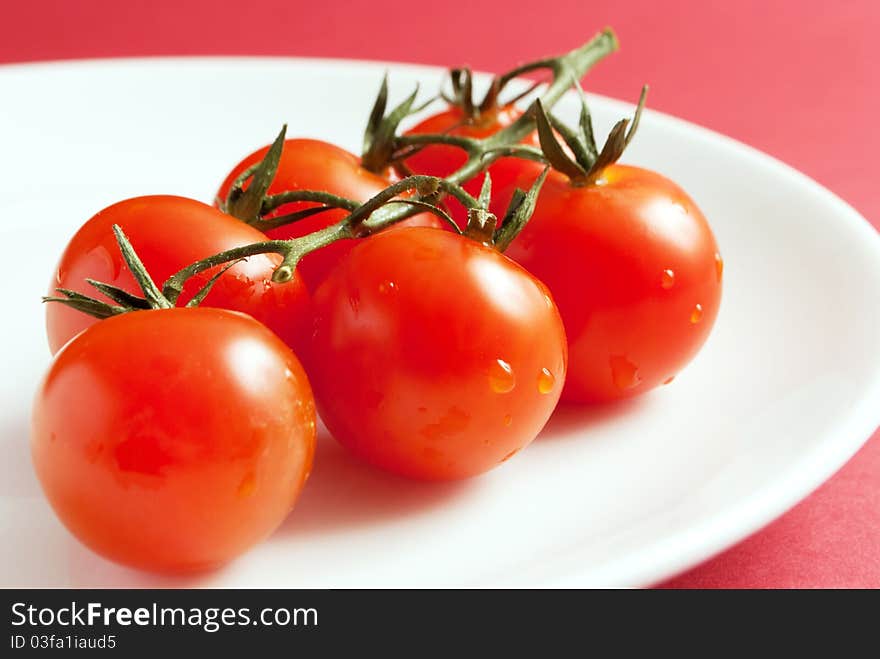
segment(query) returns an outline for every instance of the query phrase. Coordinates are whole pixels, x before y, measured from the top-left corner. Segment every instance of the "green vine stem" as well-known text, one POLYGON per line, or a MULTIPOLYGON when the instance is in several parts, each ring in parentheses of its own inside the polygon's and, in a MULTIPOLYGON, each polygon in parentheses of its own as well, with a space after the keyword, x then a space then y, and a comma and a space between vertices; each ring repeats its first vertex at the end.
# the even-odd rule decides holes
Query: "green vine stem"
MULTIPOLYGON (((529 192, 516 191, 500 228, 496 229, 496 221, 482 203, 487 194, 476 200, 459 186, 504 155, 524 155, 533 159, 542 159, 537 152, 518 143, 536 128, 536 111, 533 107, 508 127, 487 138, 475 139, 444 135, 415 135, 393 138, 394 151, 432 143, 445 143, 463 148, 468 158, 461 168, 444 179, 426 176, 410 176, 392 185, 364 203, 316 191, 293 191, 260 198, 259 215, 269 213, 285 204, 297 201, 317 202, 322 206, 279 218, 254 217, 254 196, 243 200, 232 195, 230 204, 240 207, 237 216, 259 228, 270 228, 333 208, 348 210, 349 214, 338 222, 310 234, 290 240, 272 240, 239 247, 208 257, 181 270, 165 282, 161 294, 171 305, 176 302, 187 279, 210 268, 259 254, 276 253, 282 256, 282 261, 273 273, 273 282, 287 282, 293 277, 294 268, 305 255, 341 239, 359 238, 374 233, 427 209, 436 214, 458 231, 454 221, 442 210, 430 203, 441 193, 452 195, 464 205, 473 219, 466 233, 482 241, 491 240, 500 250, 505 248, 528 219, 547 169, 529 192), (399 199, 400 194, 415 190, 420 197, 413 199, 399 199)), ((553 77, 541 99, 544 108, 550 108, 598 62, 618 48, 618 40, 611 29, 605 29, 584 45, 560 57, 541 60, 524 65, 503 75, 510 78, 539 69, 548 69, 553 77)), ((268 180, 277 162, 285 133, 283 128, 267 155, 268 164, 253 166, 252 175, 259 178, 258 187, 268 189, 268 180)), ((383 98, 373 109, 369 123, 374 133, 378 132, 385 105, 383 98)), ((407 114, 416 97, 412 95, 392 112, 394 120, 401 114, 407 114)), ((233 186, 239 195, 248 177, 244 173, 233 186)), ((387 96, 385 82, 379 96, 387 96)))
MULTIPOLYGON (((461 184, 477 175, 486 167, 504 154, 504 150, 517 144, 536 128, 534 107, 506 128, 484 139, 465 138, 443 134, 404 135, 396 139, 397 150, 437 143, 456 146, 466 151, 467 159, 463 166, 445 179, 452 183, 461 184)), ((599 61, 616 50, 619 45, 616 37, 611 29, 605 29, 586 44, 558 58, 550 58, 528 63, 503 75, 508 79, 540 69, 548 69, 553 78, 540 100, 544 108, 550 108, 599 61)))
MULTIPOLYGON (((431 144, 447 144, 464 149, 467 159, 460 169, 444 179, 443 193, 456 195, 465 194, 458 186, 477 175, 498 158, 511 155, 546 162, 540 150, 520 144, 521 140, 536 129, 536 111, 534 103, 532 108, 508 127, 487 138, 479 139, 443 134, 422 134, 393 137, 393 153, 383 147, 383 153, 390 153, 389 162, 372 164, 376 170, 405 158, 409 151, 431 144)), ((560 57, 543 59, 520 66, 498 77, 501 85, 519 75, 540 69, 548 69, 553 77, 541 99, 544 108, 550 108, 600 60, 617 50, 619 43, 613 31, 607 27, 582 46, 560 57)), ((266 197, 263 201, 260 215, 268 214, 285 204, 295 201, 309 201, 322 204, 324 208, 315 209, 280 217, 255 219, 249 222, 259 229, 268 230, 330 208, 342 208, 353 213, 359 202, 341 198, 324 192, 304 191, 292 191, 266 197)), ((411 95, 384 119, 382 118, 387 102, 387 81, 383 79, 379 97, 371 112, 367 132, 367 145, 375 148, 380 139, 375 135, 380 125, 385 132, 407 115, 416 97, 411 95)), ((423 209, 418 203, 401 202, 395 205, 387 205, 366 223, 376 230, 403 220, 423 209)), ((321 240, 332 235, 350 237, 341 225, 349 222, 360 223, 364 221, 358 214, 352 220, 351 215, 339 221, 335 229, 321 230, 321 240)), ((473 199, 458 198, 468 208, 473 208, 473 199)), ((283 138, 280 134, 275 144, 283 138)), ((403 180, 414 180, 412 176, 403 180)), ((242 186, 246 177, 239 182, 242 186)))

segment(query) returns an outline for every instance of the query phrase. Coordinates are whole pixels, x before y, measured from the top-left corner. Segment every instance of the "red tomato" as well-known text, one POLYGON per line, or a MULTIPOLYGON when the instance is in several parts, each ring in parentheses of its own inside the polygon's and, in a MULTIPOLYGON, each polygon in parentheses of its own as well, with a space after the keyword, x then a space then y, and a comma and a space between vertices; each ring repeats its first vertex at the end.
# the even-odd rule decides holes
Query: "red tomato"
MULTIPOLYGON (((515 105, 508 105, 482 113, 478 119, 468 119, 463 110, 457 106, 451 106, 446 110, 426 118, 410 130, 407 134, 444 134, 483 139, 509 126, 523 114, 515 105)), ((406 166, 414 173, 443 177, 449 176, 464 164, 467 156, 463 150, 453 146, 441 144, 433 144, 420 150, 405 161, 406 166)), ((493 189, 499 192, 507 190, 518 172, 521 159, 513 158, 499 158, 488 168, 493 184, 493 189)), ((467 225, 467 211, 457 200, 447 198, 446 203, 450 213, 462 229, 467 225)), ((500 219, 503 215, 510 197, 503 198, 493 193, 490 209, 500 219)), ((485 175, 481 174, 462 185, 472 195, 478 197, 485 175)), ((524 144, 540 147, 537 133, 533 132, 523 140, 524 144)))
MULTIPOLYGON (((562 398, 577 401, 602 401, 634 396, 670 380, 694 357, 708 336, 719 308, 723 265, 712 231, 698 207, 677 184, 652 171, 624 165, 606 167, 599 183, 577 187, 555 171, 549 175, 540 193, 533 217, 505 253, 549 286, 564 321, 569 345, 569 372, 562 398)), ((519 187, 528 186, 541 169, 523 163, 519 187)))
MULTIPOLYGON (((360 159, 347 151, 329 143, 311 139, 289 139, 285 141, 275 178, 268 192, 274 194, 291 190, 310 190, 326 192, 361 202, 368 200, 390 185, 397 177, 382 177, 361 167, 360 159)), ((355 242, 347 240, 336 242, 305 257, 298 266, 309 289, 314 290, 347 252, 351 250, 355 242)), ((306 235, 337 222, 348 214, 343 210, 331 210, 267 232, 272 239, 288 239, 306 235)), ((270 148, 266 146, 253 153, 236 165, 220 187, 218 198, 225 199, 233 182, 250 166, 262 160, 270 148)), ((406 226, 443 226, 442 221, 430 213, 420 213, 399 224, 406 226)), ((319 205, 314 203, 300 202, 283 205, 268 217, 283 215, 319 205)))
MULTIPOLYGON (((122 258, 112 230, 112 224, 118 224, 128 236, 150 274, 159 286, 175 272, 203 258, 239 246, 267 240, 265 235, 232 217, 198 201, 174 196, 145 196, 122 201, 99 212, 80 229, 67 246, 50 285, 50 296, 58 287, 72 289, 100 299, 106 299, 85 282, 87 278, 114 285, 139 295, 141 291, 122 258)), ((258 255, 232 266, 216 283, 202 305, 246 312, 269 327, 295 350, 301 347, 310 325, 308 292, 298 274, 288 283, 278 284, 271 282, 271 274, 282 258, 276 255, 258 255)), ((60 304, 49 304, 46 308, 49 344, 53 355, 71 338, 98 320, 60 304)), ((179 303, 185 303, 217 270, 212 269, 192 278, 187 284, 179 303)))
POLYGON ((85 330, 60 351, 37 392, 33 413, 31 445, 35 469, 50 503, 63 523, 84 544, 109 559, 142 569, 171 572, 208 569, 223 564, 272 533, 290 511, 310 471, 315 443, 315 407, 309 384, 297 358, 275 335, 247 315, 211 308, 179 309, 133 312, 109 318, 85 330))
POLYGON ((389 471, 418 479, 437 480, 456 479, 477 475, 501 463, 532 441, 550 416, 561 392, 566 370, 565 336, 559 314, 545 286, 496 250, 450 232, 426 228, 397 228, 363 239, 315 293, 316 316, 311 355, 315 367, 312 380, 322 419, 336 439, 363 459, 389 471))

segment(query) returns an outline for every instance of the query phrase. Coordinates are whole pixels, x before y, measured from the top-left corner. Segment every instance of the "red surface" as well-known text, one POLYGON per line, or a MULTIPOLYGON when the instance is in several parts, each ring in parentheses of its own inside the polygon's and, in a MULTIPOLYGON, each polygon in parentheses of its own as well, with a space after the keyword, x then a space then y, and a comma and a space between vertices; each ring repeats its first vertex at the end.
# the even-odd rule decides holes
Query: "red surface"
MULTIPOLYGON (((743 0, 733 3, 632 1, 625 3, 586 3, 581 0, 558 0, 552 3, 448 2, 321 3, 285 0, 251 0, 245 3, 220 0, 127 0, 31 0, 27 3, 4 0, 0 37, 0 62, 160 54, 276 54, 384 59, 436 64, 468 64, 478 69, 500 70, 513 63, 574 47, 606 24, 616 28, 623 49, 587 79, 589 90, 634 100, 643 81, 652 84, 649 105, 733 136, 792 164, 836 192, 880 227, 880 201, 874 157, 880 150, 880 132, 873 127, 880 113, 880 88, 876 83, 876 65, 880 58, 880 4, 874 0, 822 1, 743 0)), ((664 585, 678 587, 880 587, 880 432, 830 481, 774 524, 719 556, 664 585)))

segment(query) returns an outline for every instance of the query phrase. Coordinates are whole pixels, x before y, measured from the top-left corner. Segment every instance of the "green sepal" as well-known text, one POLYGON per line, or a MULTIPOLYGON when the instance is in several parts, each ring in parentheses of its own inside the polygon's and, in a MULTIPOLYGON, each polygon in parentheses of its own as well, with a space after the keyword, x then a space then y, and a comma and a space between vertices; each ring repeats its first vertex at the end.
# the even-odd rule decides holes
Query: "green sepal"
POLYGON ((553 167, 572 179, 579 179, 586 176, 588 169, 573 159, 567 154, 559 143, 553 130, 550 120, 539 98, 535 103, 535 113, 536 125, 542 150, 547 159, 553 167))
POLYGON ((516 189, 506 212, 501 228, 495 233, 494 242, 496 249, 501 252, 505 250, 526 225, 534 212, 539 193, 550 170, 549 166, 545 168, 526 193, 520 189, 516 189))
POLYGON ((57 302, 74 309, 100 319, 104 319, 113 316, 125 313, 128 309, 118 306, 111 305, 99 300, 84 295, 68 289, 60 288, 55 290, 66 297, 48 296, 41 297, 44 303, 51 302, 57 302))
POLYGON ((586 183, 592 183, 599 179, 604 169, 613 164, 619 159, 632 140, 638 127, 647 96, 648 86, 644 85, 642 89, 638 103, 632 120, 624 119, 618 121, 612 129, 601 151, 587 174, 586 183))
POLYGON ((477 201, 482 209, 488 210, 491 199, 492 183, 490 175, 488 171, 486 171, 479 195, 477 201))
POLYGON ((381 173, 392 163, 396 146, 395 139, 397 130, 401 122, 407 117, 420 111, 436 99, 432 99, 417 107, 413 107, 419 91, 418 84, 411 94, 385 116, 378 115, 380 110, 384 113, 387 102, 387 85, 384 79, 369 118, 364 140, 364 150, 361 157, 361 165, 370 172, 381 173))
POLYGON ((242 173, 230 189, 224 208, 225 212, 249 224, 258 221, 264 199, 275 177, 283 151, 287 127, 285 123, 263 159, 258 164, 242 173), (243 186, 250 177, 250 184, 245 191, 243 186))
POLYGON ((100 282, 87 278, 86 282, 112 300, 123 307, 128 307, 134 309, 151 309, 150 304, 145 298, 132 294, 122 289, 112 285, 100 282))
POLYGON ((545 112, 539 99, 535 104, 535 113, 536 123, 543 153, 553 167, 570 178, 574 185, 584 185, 594 183, 600 179, 603 171, 619 159, 635 135, 645 103, 648 88, 646 84, 642 90, 633 118, 619 120, 611 130, 601 151, 597 153, 590 113, 582 90, 578 87, 581 97, 581 111, 579 119, 579 132, 572 129, 552 115, 545 112), (556 137, 557 132, 574 155, 574 160, 566 154, 556 137))
POLYGON ((173 307, 172 303, 164 297, 161 291, 149 275, 143 263, 119 225, 114 224, 112 228, 122 255, 131 272, 144 294, 151 307, 156 309, 173 307))

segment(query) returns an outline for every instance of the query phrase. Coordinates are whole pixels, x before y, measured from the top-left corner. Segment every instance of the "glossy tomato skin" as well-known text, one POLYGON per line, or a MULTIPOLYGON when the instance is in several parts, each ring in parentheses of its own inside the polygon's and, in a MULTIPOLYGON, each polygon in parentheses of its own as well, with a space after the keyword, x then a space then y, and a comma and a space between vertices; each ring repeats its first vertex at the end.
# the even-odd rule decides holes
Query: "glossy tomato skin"
MULTIPOLYGON (((310 190, 326 192, 358 201, 367 201, 397 180, 396 176, 380 176, 361 167, 360 159, 349 152, 332 144, 314 139, 294 138, 285 141, 276 175, 268 192, 274 194, 290 190, 310 190)), ((314 290, 354 245, 353 239, 336 242, 305 257, 298 266, 310 290, 314 290)), ((266 232, 272 239, 286 239, 299 237, 336 223, 348 214, 343 210, 333 210, 266 232)), ((261 160, 269 150, 267 145, 249 155, 233 168, 218 191, 218 199, 225 199, 233 183, 247 168, 261 160)), ((401 226, 442 226, 442 221, 430 213, 420 213, 402 222, 401 226)), ((273 213, 273 217, 318 205, 311 203, 300 202, 282 206, 273 213)))
MULTIPOLYGON (((478 120, 469 120, 460 108, 453 106, 427 118, 408 131, 408 134, 445 134, 482 139, 490 136, 514 123, 524 113, 513 105, 507 105, 485 113, 478 120)), ((457 147, 441 144, 436 144, 425 147, 407 159, 405 164, 413 173, 444 177, 449 176, 466 162, 466 153, 457 147)), ((493 193, 490 209, 498 218, 502 218, 513 191, 509 184, 514 182, 520 171, 521 159, 505 157, 497 160, 488 168, 493 185, 493 193)), ((446 199, 446 204, 450 213, 462 229, 466 226, 467 214, 464 207, 454 199, 446 199)), ((481 174, 462 185, 475 198, 479 193, 485 177, 481 174)), ((540 141, 534 131, 523 140, 524 144, 538 147, 540 141)))
POLYGON ((77 336, 59 352, 37 392, 33 412, 31 444, 33 462, 44 491, 60 519, 77 538, 99 554, 125 565, 159 572, 183 572, 218 567, 269 535, 289 513, 311 469, 315 440, 315 409, 309 383, 296 357, 271 331, 244 314, 208 308, 131 312, 102 321, 77 336))
MULTIPOLYGON (((101 211, 89 220, 74 236, 63 253, 49 287, 49 295, 55 295, 55 288, 68 288, 101 299, 106 299, 86 282, 87 278, 114 285, 133 293, 142 294, 121 255, 112 230, 113 223, 121 226, 154 280, 160 285, 175 272, 203 258, 239 246, 267 240, 265 235, 234 218, 198 201, 174 196, 144 196, 119 202, 101 211)), ((280 261, 280 256, 268 254, 254 256, 232 266, 216 283, 202 305, 229 309, 247 313, 265 324, 296 350, 301 350, 310 327, 310 296, 298 273, 289 283, 277 284, 271 281, 272 272, 280 261)), ((46 324, 50 348, 53 354, 76 334, 98 321, 94 318, 59 304, 48 304, 46 308, 46 324)), ((213 269, 193 277, 187 284, 178 304, 184 304, 217 270, 213 269)))
POLYGON ((315 366, 312 380, 321 416, 333 436, 364 460, 389 471, 415 479, 446 480, 475 476, 499 464, 527 445, 538 434, 556 405, 566 373, 566 347, 562 322, 545 286, 497 251, 450 232, 426 228, 395 228, 361 241, 315 293, 315 327, 311 356, 315 366))
MULTIPOLYGON (((563 318, 569 343, 569 372, 562 399, 592 403, 635 396, 671 380, 696 354, 709 335, 720 306, 723 264, 713 233, 697 205, 679 186, 657 173, 636 167, 615 165, 606 169, 599 184, 575 188, 564 176, 551 172, 541 191, 533 218, 505 252, 550 287, 563 318)), ((528 179, 538 175, 534 167, 528 179)))

